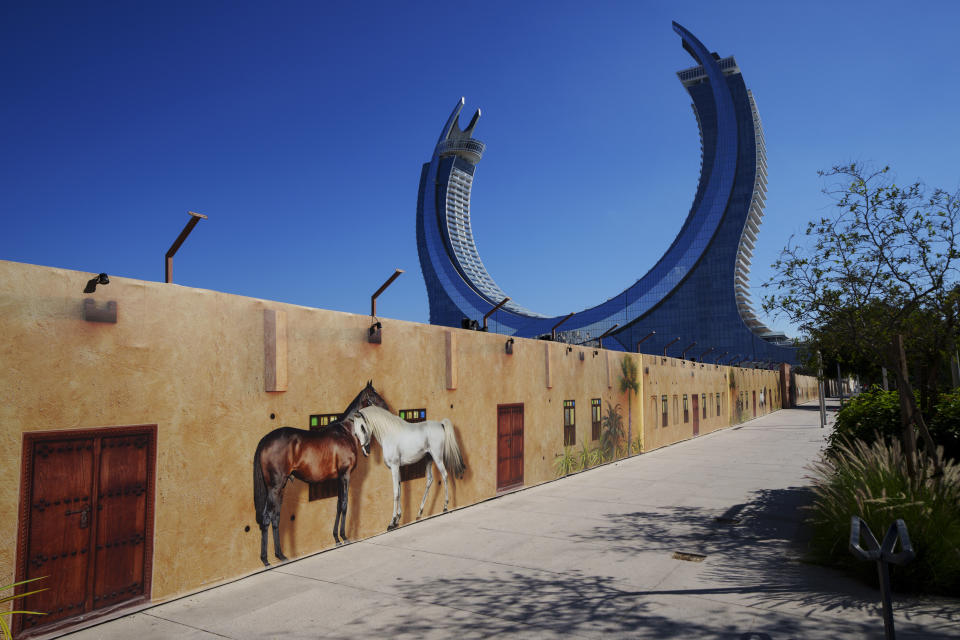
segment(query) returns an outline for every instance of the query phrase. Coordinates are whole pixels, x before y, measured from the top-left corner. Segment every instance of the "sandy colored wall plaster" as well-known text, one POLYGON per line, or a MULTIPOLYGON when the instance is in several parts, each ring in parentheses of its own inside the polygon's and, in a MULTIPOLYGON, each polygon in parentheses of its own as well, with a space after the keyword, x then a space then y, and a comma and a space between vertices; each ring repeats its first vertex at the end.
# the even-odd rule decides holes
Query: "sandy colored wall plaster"
POLYGON ((693 437, 693 394, 698 396, 699 430, 700 436, 729 425, 729 400, 726 393, 726 381, 731 368, 707 363, 696 363, 680 359, 650 355, 643 355, 643 394, 645 449, 650 450, 693 437), (663 426, 661 408, 663 395, 667 396, 668 415, 667 426, 663 426), (707 397, 707 417, 703 418, 701 403, 699 399, 704 393, 707 397), (685 423, 683 414, 683 395, 688 397, 688 415, 685 423), (721 414, 717 415, 715 397, 716 393, 721 393, 721 414))
MULTIPOLYGON (((642 406, 645 450, 650 450, 693 437, 692 396, 698 395, 699 429, 700 435, 753 419, 783 408, 780 371, 749 369, 686 361, 680 359, 650 355, 643 355, 643 390, 642 406), (683 412, 683 394, 688 395, 689 419, 684 423, 683 412), (662 411, 662 398, 667 395, 667 426, 663 426, 662 411), (704 399, 707 405, 706 417, 702 416, 704 399), (717 394, 721 403, 717 411, 717 394), (754 414, 754 397, 756 397, 756 413, 754 414)), ((792 378, 799 404, 816 399, 816 377, 795 375, 792 378)))
POLYGON ((818 399, 818 384, 815 376, 808 376, 794 375, 793 378, 797 404, 813 401, 818 399))
MULTIPOLYGON (((158 424, 157 480, 153 600, 163 600, 259 569, 259 531, 254 518, 251 482, 252 455, 261 436, 281 425, 306 428, 310 414, 340 412, 369 379, 395 409, 426 408, 428 417, 453 420, 468 470, 452 489, 451 507, 465 506, 497 494, 497 404, 524 404, 524 484, 529 486, 555 478, 552 461, 563 449, 563 400, 576 401, 576 440, 591 445, 590 399, 623 406, 624 422, 631 401, 634 434, 642 423, 648 449, 688 437, 681 428, 657 431, 644 414, 648 396, 667 388, 681 393, 724 388, 730 368, 659 362, 646 371, 647 357, 516 338, 512 355, 504 353, 505 336, 384 319, 381 345, 366 342, 370 317, 289 305, 174 285, 115 278, 92 295, 99 305, 116 300, 119 320, 115 325, 83 321, 83 287, 90 274, 0 261, 0 315, 5 321, 0 347, 0 445, 0 504, 5 517, 0 522, 0 582, 13 580, 23 432, 147 424, 158 424), (268 310, 285 316, 287 382, 283 393, 268 393, 264 319, 268 310), (620 358, 636 359, 642 387, 633 400, 619 390, 620 358)), ((331 547, 335 498, 310 502, 306 485, 292 481, 285 494, 281 524, 285 553, 293 558, 331 547)), ((347 533, 352 540, 383 532, 391 516, 391 485, 377 446, 362 460, 352 478, 347 533)), ((412 521, 426 482, 422 479, 403 483, 403 524, 412 521)), ((442 489, 435 484, 424 515, 442 510, 442 489)), ((701 433, 730 424, 720 419, 702 422, 701 433)), ((739 383, 756 387, 766 380, 763 374, 739 383)))

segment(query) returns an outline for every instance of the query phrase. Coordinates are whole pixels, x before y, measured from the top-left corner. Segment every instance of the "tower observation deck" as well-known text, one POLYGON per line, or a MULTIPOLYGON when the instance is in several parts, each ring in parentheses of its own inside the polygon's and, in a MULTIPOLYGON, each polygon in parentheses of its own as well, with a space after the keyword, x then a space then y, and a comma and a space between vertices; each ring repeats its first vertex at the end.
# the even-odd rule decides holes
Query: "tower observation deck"
MULTIPOLYGON (((702 156, 700 178, 692 206, 676 238, 652 268, 630 287, 597 305, 574 314, 563 323, 558 339, 585 344, 618 325, 604 340, 604 347, 659 354, 674 338, 676 351, 695 341, 698 349, 745 362, 796 362, 795 349, 785 345, 786 337, 767 328, 756 317, 749 297, 749 270, 764 212, 767 181, 765 142, 757 106, 733 56, 720 58, 676 22, 672 27, 698 65, 676 72, 690 96, 701 139, 702 156), (637 343, 653 331, 653 338, 637 343)), ((421 267, 427 287, 432 324, 460 327, 464 321, 478 320, 507 296, 483 266, 472 232, 470 200, 476 169, 486 146, 472 136, 481 112, 477 111, 462 131, 458 120, 465 101, 461 98, 443 127, 430 161, 422 167, 417 211, 417 241, 421 267)), ((490 317, 490 330, 522 338, 546 335, 563 317, 549 317, 529 310, 510 300, 490 317)))

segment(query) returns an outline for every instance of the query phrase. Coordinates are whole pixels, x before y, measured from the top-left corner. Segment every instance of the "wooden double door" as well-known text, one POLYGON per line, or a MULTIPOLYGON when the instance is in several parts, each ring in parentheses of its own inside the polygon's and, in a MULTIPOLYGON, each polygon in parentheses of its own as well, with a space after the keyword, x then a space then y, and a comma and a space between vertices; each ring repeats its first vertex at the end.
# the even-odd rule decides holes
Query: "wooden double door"
POLYGON ((46 576, 43 580, 20 587, 20 593, 37 587, 48 589, 17 603, 19 609, 47 613, 42 616, 18 615, 14 627, 21 632, 43 632, 75 622, 77 618, 95 614, 150 598, 156 446, 156 425, 61 432, 24 434, 17 568, 17 580, 46 576))
POLYGON ((524 404, 497 405, 497 491, 523 485, 523 465, 524 461, 523 446, 523 428, 524 404))

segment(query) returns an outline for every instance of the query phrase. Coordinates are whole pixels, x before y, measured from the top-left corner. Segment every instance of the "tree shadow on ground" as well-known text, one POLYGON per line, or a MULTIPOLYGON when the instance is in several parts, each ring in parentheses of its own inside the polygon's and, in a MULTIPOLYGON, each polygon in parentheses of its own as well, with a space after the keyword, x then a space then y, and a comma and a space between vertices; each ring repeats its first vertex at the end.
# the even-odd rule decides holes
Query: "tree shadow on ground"
MULTIPOLYGON (((860 611, 880 619, 879 592, 875 585, 863 584, 837 570, 813 564, 807 553, 810 532, 804 520, 813 501, 813 492, 808 486, 757 491, 747 501, 722 511, 697 507, 673 507, 607 516, 608 523, 594 528, 582 541, 602 539, 616 552, 627 555, 651 547, 704 554, 708 557, 699 578, 705 587, 672 591, 650 591, 650 595, 675 593, 709 595, 737 594, 744 604, 771 609, 786 605, 800 607, 805 615, 860 611)), ((931 616, 950 624, 960 625, 960 601, 944 598, 929 598, 894 594, 894 609, 896 618, 909 620, 918 616, 931 616)))
MULTIPOLYGON (((571 539, 584 544, 599 545, 617 561, 637 563, 637 552, 681 550, 706 554, 707 558, 694 577, 672 587, 668 578, 652 589, 637 589, 627 580, 589 573, 589 568, 559 572, 498 566, 488 574, 422 579, 401 577, 385 591, 397 604, 364 616, 331 631, 327 637, 348 638, 363 634, 416 638, 546 637, 717 638, 748 640, 821 637, 870 637, 883 633, 876 591, 847 579, 836 572, 801 562, 805 543, 801 508, 812 500, 809 488, 758 491, 748 501, 723 510, 681 506, 607 516, 605 523, 571 539)), ((894 604, 899 638, 937 637, 960 634, 960 608, 928 602, 905 603, 898 597, 894 604), (910 619, 922 613, 925 617, 921 624, 911 624, 910 619)))
MULTIPOLYGON (((424 581, 406 580, 398 589, 404 603, 378 620, 376 612, 347 624, 326 637, 351 638, 363 633, 394 638, 455 637, 461 639, 526 636, 539 638, 582 637, 685 638, 716 637, 747 640, 769 638, 809 637, 810 624, 795 617, 773 615, 760 620, 748 610, 731 617, 722 605, 698 607, 696 613, 680 617, 668 615, 671 608, 653 596, 655 592, 625 589, 623 583, 610 578, 573 571, 560 574, 542 572, 538 575, 517 571, 504 576, 485 578, 473 576, 424 581)), ((860 623, 842 623, 839 628, 846 636, 859 636, 868 630, 860 623)))

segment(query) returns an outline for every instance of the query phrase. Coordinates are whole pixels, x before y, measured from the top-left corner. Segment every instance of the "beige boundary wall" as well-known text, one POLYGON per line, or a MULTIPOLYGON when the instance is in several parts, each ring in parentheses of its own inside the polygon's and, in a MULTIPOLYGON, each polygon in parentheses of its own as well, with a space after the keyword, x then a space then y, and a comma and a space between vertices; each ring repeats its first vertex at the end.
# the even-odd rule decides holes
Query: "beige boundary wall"
POLYGON ((818 384, 815 376, 802 376, 799 375, 795 376, 794 384, 797 404, 802 404, 808 402, 814 401, 818 399, 818 384))
POLYGON ((649 450, 693 437, 695 423, 698 436, 764 415, 781 408, 780 387, 780 374, 775 371, 736 368, 643 354, 643 373, 644 449, 649 450))
MULTIPOLYGON (((261 437, 279 425, 307 428, 310 414, 340 413, 370 379, 395 410, 423 408, 431 419, 449 418, 454 422, 468 471, 452 488, 451 507, 463 507, 497 494, 497 406, 524 404, 524 486, 554 479, 554 458, 563 451, 563 402, 575 400, 576 442, 592 445, 590 400, 622 406, 625 430, 629 417, 635 439, 641 424, 646 450, 692 437, 691 425, 675 414, 663 428, 650 397, 678 395, 706 394, 708 417, 699 421, 701 435, 752 417, 752 392, 765 393, 756 416, 780 407, 777 372, 744 370, 516 338, 512 355, 505 353, 505 336, 382 319, 382 345, 366 341, 371 317, 315 309, 166 284, 116 278, 89 297, 81 292, 90 274, 0 261, 0 362, 0 445, 0 540, 0 584, 15 579, 23 433, 157 424, 157 443, 151 598, 160 601, 259 570, 259 531, 254 518, 251 481, 252 456, 261 437), (115 300, 117 323, 85 321, 82 305, 88 297, 100 308, 115 300), (626 356, 637 364, 640 392, 629 397, 620 390, 621 361, 626 356), (736 410, 740 392, 751 395, 750 412, 736 410), (721 395, 721 416, 715 410, 717 393, 721 395)), ((335 498, 309 501, 307 485, 293 481, 286 489, 280 527, 286 555, 296 557, 331 547, 335 498)), ((390 476, 375 446, 369 458, 361 458, 351 481, 347 533, 352 540, 384 532, 392 511, 390 476)), ((403 524, 414 520, 425 479, 403 482, 403 524)), ((442 511, 442 491, 437 483, 426 503, 425 516, 442 511)))

